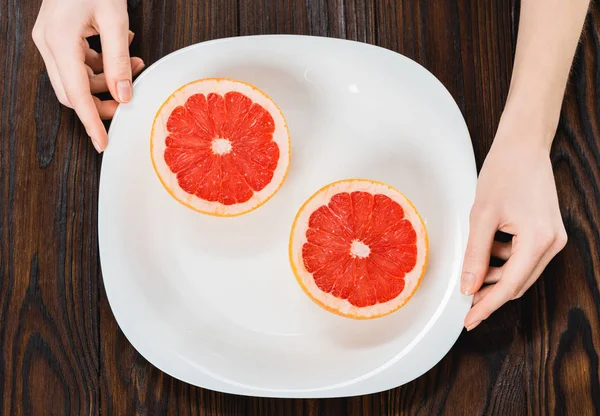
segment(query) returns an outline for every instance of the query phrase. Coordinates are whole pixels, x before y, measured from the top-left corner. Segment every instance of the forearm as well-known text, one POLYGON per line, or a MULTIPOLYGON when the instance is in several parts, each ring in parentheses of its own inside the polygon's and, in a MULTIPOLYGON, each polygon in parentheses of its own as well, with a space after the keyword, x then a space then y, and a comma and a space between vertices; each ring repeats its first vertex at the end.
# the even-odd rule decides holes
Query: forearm
POLYGON ((589 5, 589 0, 522 0, 517 45, 512 78, 505 111, 511 119, 519 119, 537 131, 536 136, 549 147, 555 134, 566 84, 572 63, 589 5))

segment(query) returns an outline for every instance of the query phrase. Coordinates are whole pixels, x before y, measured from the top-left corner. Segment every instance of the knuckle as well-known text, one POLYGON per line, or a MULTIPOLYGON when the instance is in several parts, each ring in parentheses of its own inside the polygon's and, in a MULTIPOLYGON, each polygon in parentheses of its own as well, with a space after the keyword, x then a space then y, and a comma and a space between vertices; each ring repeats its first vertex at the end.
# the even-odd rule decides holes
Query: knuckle
POLYGON ((54 49, 60 45, 60 32, 51 28, 48 29, 43 32, 43 38, 46 43, 50 49, 54 49))
POLYGON ((130 60, 129 55, 125 54, 120 54, 114 56, 110 58, 108 70, 113 73, 111 75, 115 76, 119 75, 120 76, 129 76, 131 71, 130 64, 130 60))
POLYGON ((494 309, 486 305, 485 307, 482 307, 480 311, 481 313, 480 318, 481 316, 481 320, 486 320, 491 316, 494 311, 494 309))
POLYGON ((32 39, 35 45, 39 47, 41 43, 42 43, 44 39, 44 35, 43 31, 38 25, 34 25, 34 26, 31 33, 32 39))
POLYGON ((63 105, 67 107, 72 108, 72 106, 70 102, 66 96, 62 94, 56 96, 59 102, 63 105))
POLYGON ((75 106, 82 101, 80 100, 87 94, 91 94, 79 88, 65 88, 65 92, 67 101, 72 105, 69 106, 75 106))
POLYGON ((567 245, 568 241, 568 236, 564 228, 556 234, 555 240, 556 248, 560 251, 567 245))
POLYGON ((43 34, 43 38, 48 46, 56 51, 60 51, 64 49, 66 44, 73 44, 72 39, 76 39, 79 37, 73 28, 65 27, 64 20, 61 18, 49 23, 44 27, 43 34))
POLYGON ((125 7, 119 2, 107 2, 102 4, 96 11, 97 20, 101 26, 104 25, 111 28, 111 30, 118 30, 120 31, 129 29, 129 19, 126 7, 125 7))
POLYGON ((472 223, 477 222, 491 218, 493 215, 493 209, 486 203, 475 203, 472 208, 470 212, 470 222, 472 223))
POLYGON ((486 265, 486 261, 484 257, 477 251, 472 249, 465 252, 464 261, 464 270, 463 274, 469 274, 474 276, 475 280, 480 280, 484 277, 486 273, 486 268, 482 265, 486 265))
POLYGON ((470 218, 471 222, 472 222, 478 218, 480 216, 481 212, 481 205, 477 203, 473 205, 470 211, 470 218))
POLYGON ((477 279, 482 279, 485 275, 487 271, 487 267, 489 263, 489 257, 486 258, 487 252, 481 249, 477 244, 473 243, 469 243, 464 255, 463 268, 463 272, 466 274, 472 274, 477 279))
POLYGON ((123 29, 127 30, 129 27, 129 21, 128 17, 126 13, 118 13, 113 17, 115 26, 120 29, 123 30, 123 29))
POLYGON ((522 288, 520 285, 516 284, 513 284, 509 286, 509 293, 512 300, 517 299, 521 297, 523 295, 522 288))
POLYGON ((544 251, 551 247, 554 244, 556 237, 555 233, 547 228, 540 227, 534 233, 534 244, 537 250, 544 251))

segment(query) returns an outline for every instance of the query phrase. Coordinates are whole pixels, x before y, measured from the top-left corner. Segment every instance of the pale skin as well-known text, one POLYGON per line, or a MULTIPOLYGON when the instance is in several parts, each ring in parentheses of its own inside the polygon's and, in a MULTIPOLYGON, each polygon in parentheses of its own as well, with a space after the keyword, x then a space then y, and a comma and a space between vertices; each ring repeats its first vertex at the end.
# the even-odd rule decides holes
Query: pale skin
MULTIPOLYGON (((480 173, 475 202, 471 214, 471 225, 461 280, 461 291, 466 295, 474 295, 473 306, 463 322, 468 330, 473 329, 505 303, 521 296, 539 277, 550 261, 566 245, 567 237, 561 217, 549 153, 557 126, 562 101, 571 65, 589 5, 589 0, 522 0, 516 53, 509 95, 493 144, 480 173), (503 231, 513 236, 511 243, 493 242, 496 231, 503 231), (507 260, 503 267, 488 267, 492 256, 507 260)), ((75 110, 98 152, 103 152, 107 145, 107 134, 101 119, 111 119, 119 103, 128 103, 132 97, 131 79, 145 67, 142 59, 129 56, 129 45, 134 35, 128 29, 126 0, 44 0, 32 33, 33 39, 44 60, 50 80, 61 103, 75 110), (89 48, 86 37, 100 34, 103 53, 99 54, 89 48), (93 94, 110 91, 113 100, 101 101, 93 94)))
POLYGON ((32 37, 46 65, 48 75, 59 101, 64 105, 75 110, 97 151, 102 152, 107 144, 107 133, 101 119, 111 119, 119 103, 128 103, 132 97, 132 76, 142 71, 144 64, 142 60, 136 57, 130 58, 129 48, 133 35, 129 28, 126 0, 44 0, 32 32, 32 37), (100 35, 103 51, 101 55, 89 48, 86 38, 98 34, 100 35), (109 91, 114 99, 102 101, 92 94, 109 91))
POLYGON ((465 318, 465 328, 472 330, 508 301, 518 298, 537 280, 552 258, 566 246, 567 238, 561 216, 549 153, 557 126, 563 97, 571 65, 589 6, 589 0, 522 0, 515 61, 508 99, 491 149, 487 156, 479 176, 475 202, 471 214, 471 228, 463 268, 461 289, 466 295, 474 294, 473 306, 465 318), (494 237, 497 230, 513 235, 512 242, 507 244, 494 243, 494 237), (488 267, 491 255, 507 260, 503 267, 497 268, 488 267))

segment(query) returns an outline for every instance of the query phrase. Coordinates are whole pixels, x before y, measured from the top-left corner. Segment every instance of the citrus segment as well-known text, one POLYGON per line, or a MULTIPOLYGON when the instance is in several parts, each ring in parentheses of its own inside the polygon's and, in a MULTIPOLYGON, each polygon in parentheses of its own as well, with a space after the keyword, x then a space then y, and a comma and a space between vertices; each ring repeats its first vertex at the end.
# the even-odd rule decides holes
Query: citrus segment
POLYGON ((284 181, 290 161, 290 146, 288 129, 282 113, 272 100, 262 92, 249 84, 225 79, 204 79, 184 85, 166 100, 155 116, 151 139, 151 154, 154 167, 162 183, 172 196, 184 204, 197 211, 220 216, 231 216, 243 214, 256 208, 271 198, 284 181))
POLYGON ((304 290, 312 299, 325 308, 341 315, 360 319, 373 318, 391 313, 406 303, 414 293, 425 271, 428 253, 427 233, 423 222, 413 205, 398 191, 387 185, 373 181, 356 179, 337 182, 322 189, 310 198, 299 211, 294 222, 290 239, 290 260, 297 279, 304 290))

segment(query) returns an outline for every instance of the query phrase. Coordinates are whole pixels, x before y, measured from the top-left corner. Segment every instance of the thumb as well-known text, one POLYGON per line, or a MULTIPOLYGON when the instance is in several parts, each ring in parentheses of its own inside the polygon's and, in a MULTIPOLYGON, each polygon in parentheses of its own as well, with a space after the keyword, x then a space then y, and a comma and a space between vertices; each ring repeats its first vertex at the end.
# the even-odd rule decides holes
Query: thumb
POLYGON ((466 295, 471 295, 480 289, 488 270, 494 238, 496 232, 498 228, 498 223, 489 211, 483 211, 474 207, 471 213, 469 237, 465 254, 461 279, 461 292, 466 295))
POLYGON ((132 97, 132 76, 129 51, 129 25, 127 12, 125 2, 111 2, 111 12, 98 17, 98 24, 102 47, 102 51, 104 71, 108 87, 114 99, 121 103, 125 103, 130 101, 132 97))

